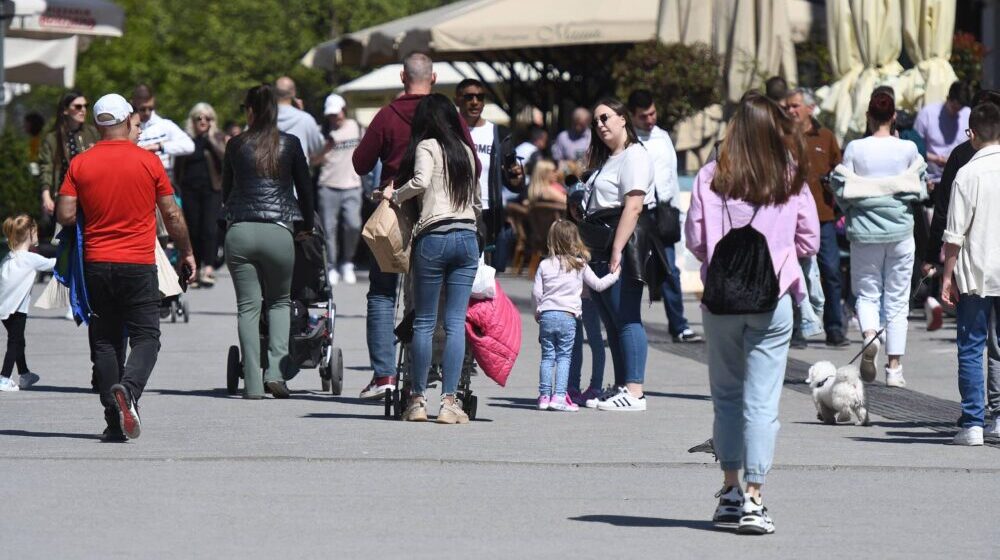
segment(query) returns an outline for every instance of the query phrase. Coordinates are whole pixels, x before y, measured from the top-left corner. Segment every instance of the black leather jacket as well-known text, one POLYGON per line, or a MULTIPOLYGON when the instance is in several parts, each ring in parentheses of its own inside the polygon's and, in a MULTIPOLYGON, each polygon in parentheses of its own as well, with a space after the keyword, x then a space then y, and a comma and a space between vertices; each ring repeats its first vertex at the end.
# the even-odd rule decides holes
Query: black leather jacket
POLYGON ((226 219, 229 223, 244 222, 283 222, 290 225, 295 221, 302 230, 312 230, 314 226, 314 206, 311 175, 298 138, 290 134, 280 133, 279 177, 262 177, 256 170, 252 144, 239 136, 232 139, 227 145, 223 165, 223 193, 226 219), (298 200, 293 194, 293 184, 298 200))

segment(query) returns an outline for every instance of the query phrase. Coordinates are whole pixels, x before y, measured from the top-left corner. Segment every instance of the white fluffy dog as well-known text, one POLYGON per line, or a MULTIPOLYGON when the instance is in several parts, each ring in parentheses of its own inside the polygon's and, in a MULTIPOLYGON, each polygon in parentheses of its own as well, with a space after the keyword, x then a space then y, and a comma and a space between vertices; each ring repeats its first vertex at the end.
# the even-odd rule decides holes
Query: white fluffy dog
POLYGON ((806 381, 812 389, 812 397, 816 406, 818 419, 829 425, 853 420, 855 425, 869 425, 869 416, 865 404, 865 394, 863 384, 860 379, 859 369, 857 365, 848 365, 837 368, 829 361, 820 361, 810 367, 806 381))

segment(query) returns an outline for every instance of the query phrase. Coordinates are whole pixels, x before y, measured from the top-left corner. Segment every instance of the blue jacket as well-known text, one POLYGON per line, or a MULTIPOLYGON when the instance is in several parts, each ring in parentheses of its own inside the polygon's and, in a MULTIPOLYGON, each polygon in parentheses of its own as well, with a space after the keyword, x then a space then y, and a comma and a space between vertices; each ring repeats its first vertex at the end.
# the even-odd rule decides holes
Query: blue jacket
POLYGON ((83 255, 83 217, 79 212, 75 228, 63 228, 58 236, 59 242, 56 266, 53 271, 54 276, 58 282, 68 287, 70 291, 70 304, 76 324, 88 324, 91 313, 84 274, 83 255))

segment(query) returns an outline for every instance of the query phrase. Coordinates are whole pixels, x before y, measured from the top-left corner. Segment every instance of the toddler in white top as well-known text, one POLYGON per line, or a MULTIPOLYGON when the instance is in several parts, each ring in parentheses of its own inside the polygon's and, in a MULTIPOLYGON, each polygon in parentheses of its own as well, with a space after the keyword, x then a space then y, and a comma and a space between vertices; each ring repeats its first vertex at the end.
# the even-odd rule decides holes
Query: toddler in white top
POLYGON ((38 228, 34 220, 25 214, 20 215, 4 220, 3 231, 11 251, 0 264, 0 318, 8 334, 7 349, 0 372, 0 392, 17 391, 21 388, 26 388, 38 381, 39 377, 28 369, 25 357, 25 340, 24 336, 27 314, 30 302, 30 293, 38 272, 53 270, 56 259, 49 259, 28 250, 38 244, 38 228), (14 383, 11 377, 16 363, 19 375, 19 383, 14 383))
POLYGON ((561 219, 552 225, 548 234, 548 244, 550 256, 541 262, 536 273, 532 296, 536 306, 535 318, 539 323, 539 340, 542 350, 539 374, 539 391, 538 406, 539 410, 576 411, 579 407, 567 396, 567 389, 571 357, 577 328, 577 322, 582 314, 581 296, 584 283, 592 290, 599 292, 612 286, 620 275, 616 272, 599 279, 586 263, 590 256, 579 235, 576 225, 561 219), (555 374, 555 381, 553 385, 553 370, 555 374))

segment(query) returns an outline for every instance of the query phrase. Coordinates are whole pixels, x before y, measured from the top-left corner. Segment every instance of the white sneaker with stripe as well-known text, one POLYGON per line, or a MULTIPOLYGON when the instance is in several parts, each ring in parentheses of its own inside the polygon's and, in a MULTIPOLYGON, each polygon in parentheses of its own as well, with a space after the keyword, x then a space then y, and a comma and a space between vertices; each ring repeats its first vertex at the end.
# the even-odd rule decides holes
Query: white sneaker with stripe
POLYGON ((620 387, 617 394, 606 399, 599 401, 596 408, 602 411, 646 411, 646 400, 644 396, 636 397, 631 394, 626 387, 620 387))

